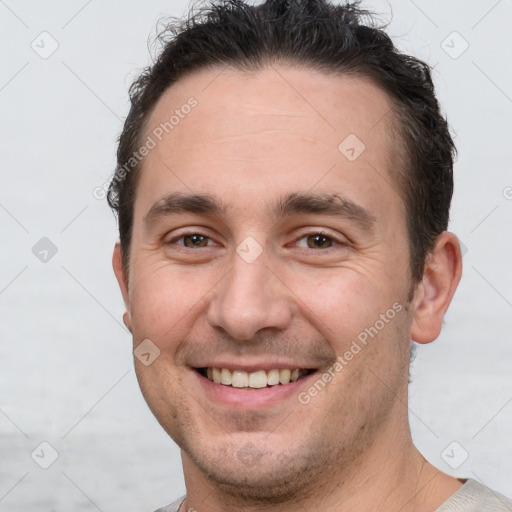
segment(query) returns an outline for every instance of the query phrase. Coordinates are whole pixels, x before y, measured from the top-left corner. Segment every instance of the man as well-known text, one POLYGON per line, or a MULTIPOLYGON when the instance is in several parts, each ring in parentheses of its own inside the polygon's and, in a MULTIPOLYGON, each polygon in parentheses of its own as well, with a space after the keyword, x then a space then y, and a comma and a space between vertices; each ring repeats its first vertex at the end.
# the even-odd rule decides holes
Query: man
POLYGON ((123 320, 133 335, 136 373, 146 401, 163 428, 181 448, 187 495, 159 511, 416 511, 483 511, 512 510, 512 502, 473 480, 448 477, 425 460, 412 443, 408 420, 407 395, 411 341, 428 344, 438 337, 445 314, 461 276, 461 254, 458 240, 447 228, 453 185, 452 173, 454 145, 436 99, 427 65, 397 51, 384 31, 362 22, 367 13, 356 4, 333 6, 322 0, 269 0, 256 8, 234 0, 206 7, 182 25, 168 28, 160 57, 131 87, 132 106, 119 141, 117 170, 109 191, 109 202, 119 215, 120 243, 114 248, 113 265, 127 309, 123 320))

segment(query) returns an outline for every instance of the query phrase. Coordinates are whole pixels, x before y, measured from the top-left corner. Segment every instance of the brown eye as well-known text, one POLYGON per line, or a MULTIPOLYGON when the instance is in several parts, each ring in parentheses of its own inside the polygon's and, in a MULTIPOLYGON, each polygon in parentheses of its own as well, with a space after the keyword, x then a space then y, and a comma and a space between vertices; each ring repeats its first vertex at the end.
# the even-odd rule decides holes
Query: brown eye
POLYGON ((215 245, 209 237, 196 232, 187 232, 189 233, 184 233, 168 241, 166 245, 177 245, 182 247, 195 249, 215 245))
POLYGON ((183 246, 191 248, 204 247, 208 245, 208 237, 198 234, 191 234, 189 235, 185 235, 181 237, 183 240, 183 246))
POLYGON ((301 237, 297 240, 296 245, 305 249, 316 249, 320 250, 325 249, 329 249, 336 245, 343 246, 347 244, 326 233, 318 232, 306 233, 301 237))
POLYGON ((319 234, 309 235, 305 237, 307 240, 307 244, 308 248, 317 249, 326 249, 334 245, 334 243, 331 237, 318 233, 319 234))

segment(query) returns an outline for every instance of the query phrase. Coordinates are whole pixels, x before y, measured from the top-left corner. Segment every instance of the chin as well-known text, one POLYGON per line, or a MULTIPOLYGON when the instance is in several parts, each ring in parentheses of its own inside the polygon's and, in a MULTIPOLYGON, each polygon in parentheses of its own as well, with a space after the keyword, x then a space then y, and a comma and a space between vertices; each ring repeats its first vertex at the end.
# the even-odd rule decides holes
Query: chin
POLYGON ((284 503, 299 496, 307 497, 307 489, 313 480, 318 479, 328 466, 326 447, 310 443, 301 445, 295 436, 296 443, 284 447, 291 440, 288 435, 286 440, 277 435, 274 439, 268 434, 244 432, 230 436, 221 443, 218 438, 199 444, 199 438, 191 439, 187 436, 189 443, 185 441, 182 447, 188 458, 207 480, 226 495, 233 497, 233 506, 237 500, 261 505, 284 503))
POLYGON ((248 461, 243 463, 230 457, 225 459, 221 465, 218 460, 194 458, 196 465, 209 480, 226 494, 235 498, 260 504, 275 504, 287 502, 301 491, 309 479, 310 470, 306 464, 303 468, 295 461, 285 460, 281 462, 269 454, 262 456, 260 460, 252 465, 248 461))

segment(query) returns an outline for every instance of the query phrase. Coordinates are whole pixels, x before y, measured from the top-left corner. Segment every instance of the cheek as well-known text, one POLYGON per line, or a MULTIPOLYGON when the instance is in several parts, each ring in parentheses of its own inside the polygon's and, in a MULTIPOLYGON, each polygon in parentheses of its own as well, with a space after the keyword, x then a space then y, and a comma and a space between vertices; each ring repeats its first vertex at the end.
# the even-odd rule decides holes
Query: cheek
POLYGON ((158 345, 178 337, 188 326, 188 322, 202 305, 201 299, 210 287, 202 280, 190 273, 184 276, 176 270, 160 266, 160 268, 147 271, 134 275, 134 282, 131 295, 131 312, 134 335, 134 340, 149 338, 158 345))
POLYGON ((170 356, 163 352, 150 366, 146 366, 136 361, 135 368, 139 385, 146 402, 156 418, 169 435, 179 444, 181 440, 180 434, 184 429, 179 427, 180 417, 186 417, 189 406, 187 402, 187 392, 180 383, 180 376, 173 371, 171 360, 169 361, 170 356))
MULTIPOLYGON (((393 366, 393 360, 403 351, 407 338, 406 326, 402 324, 405 319, 405 310, 404 295, 400 282, 386 277, 382 270, 377 273, 364 272, 354 268, 334 268, 328 275, 319 271, 308 276, 297 274, 293 289, 301 304, 301 315, 307 318, 309 323, 324 337, 338 357, 344 357, 344 364, 348 365, 348 373, 354 377, 360 369, 378 360, 383 371, 387 363, 393 366), (381 360, 384 353, 386 361, 381 360)), ((395 372, 390 367, 389 372, 395 372)))
POLYGON ((309 310, 315 324, 321 323, 338 332, 343 326, 348 327, 364 326, 370 320, 375 321, 383 308, 387 309, 393 302, 388 287, 384 286, 382 275, 378 277, 371 274, 364 269, 348 268, 338 268, 327 271, 323 269, 295 274, 292 289, 303 305, 304 315, 309 310))

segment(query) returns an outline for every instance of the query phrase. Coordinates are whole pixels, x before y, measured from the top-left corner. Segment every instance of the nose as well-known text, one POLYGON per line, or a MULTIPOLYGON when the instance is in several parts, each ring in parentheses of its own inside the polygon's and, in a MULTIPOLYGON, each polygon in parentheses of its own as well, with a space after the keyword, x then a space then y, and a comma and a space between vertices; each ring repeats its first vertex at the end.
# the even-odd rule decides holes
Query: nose
POLYGON ((270 269, 263 254, 250 264, 237 254, 234 254, 232 268, 215 288, 216 292, 210 302, 207 315, 209 324, 214 327, 221 328, 233 338, 238 340, 245 341, 253 339, 259 330, 269 328, 284 330, 289 326, 292 316, 292 309, 291 292, 277 276, 277 272, 270 269))

